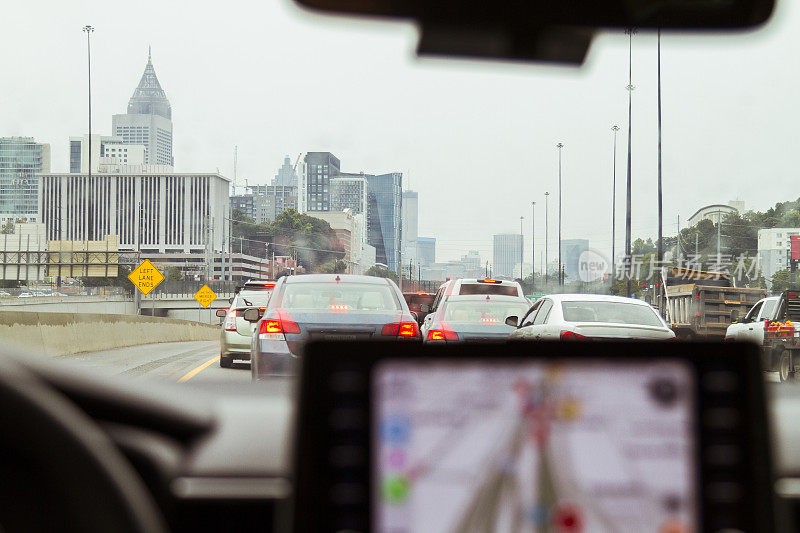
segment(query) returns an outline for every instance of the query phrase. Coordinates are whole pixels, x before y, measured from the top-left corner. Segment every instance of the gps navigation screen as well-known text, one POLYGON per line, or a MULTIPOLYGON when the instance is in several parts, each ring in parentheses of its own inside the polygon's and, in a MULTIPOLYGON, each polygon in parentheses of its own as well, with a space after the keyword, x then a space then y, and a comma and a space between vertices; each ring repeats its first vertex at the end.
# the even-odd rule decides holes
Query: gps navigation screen
POLYGON ((491 531, 496 532, 691 532, 699 529, 694 438, 694 376, 692 368, 680 362, 608 362, 571 359, 563 363, 537 361, 475 362, 387 360, 376 366, 373 376, 373 530, 390 533, 491 531))

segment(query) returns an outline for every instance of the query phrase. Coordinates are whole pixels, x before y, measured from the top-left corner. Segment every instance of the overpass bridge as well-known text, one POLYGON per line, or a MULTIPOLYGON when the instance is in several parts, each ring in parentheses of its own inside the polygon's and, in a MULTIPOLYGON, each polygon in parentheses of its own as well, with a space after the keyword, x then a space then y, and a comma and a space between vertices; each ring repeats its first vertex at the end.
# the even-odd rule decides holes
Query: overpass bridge
POLYGON ((86 294, 37 296, 21 298, 13 295, 0 298, 0 311, 21 311, 67 313, 85 313, 152 316, 197 321, 218 325, 220 319, 214 315, 217 309, 228 307, 230 299, 234 293, 235 284, 219 282, 208 284, 218 296, 205 310, 192 296, 203 286, 202 282, 187 282, 171 283, 165 282, 148 295, 142 295, 137 290, 134 294, 117 287, 97 287, 85 289, 86 294))

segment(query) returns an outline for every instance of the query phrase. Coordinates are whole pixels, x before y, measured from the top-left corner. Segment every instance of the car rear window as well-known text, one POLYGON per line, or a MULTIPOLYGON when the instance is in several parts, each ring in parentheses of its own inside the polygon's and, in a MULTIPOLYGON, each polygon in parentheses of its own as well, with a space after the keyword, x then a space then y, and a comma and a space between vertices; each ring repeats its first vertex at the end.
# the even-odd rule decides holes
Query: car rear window
POLYGON ((521 317, 526 313, 529 307, 526 303, 488 301, 464 301, 452 302, 447 303, 444 314, 444 320, 450 323, 462 323, 492 325, 505 323, 505 319, 509 316, 514 316, 521 317))
POLYGON ((618 302, 590 301, 570 301, 561 303, 564 319, 569 322, 597 322, 653 326, 663 326, 654 310, 648 306, 618 302))
POLYGON ((238 308, 245 307, 264 307, 267 305, 273 290, 267 290, 247 291, 243 290, 238 293, 235 303, 234 301, 234 307, 238 308))
POLYGON ((345 283, 322 282, 318 283, 298 283, 285 285, 281 303, 282 307, 288 309, 304 309, 336 312, 341 311, 390 311, 401 310, 400 305, 391 288, 387 285, 356 283, 345 283))
POLYGON ((460 287, 458 295, 494 295, 517 296, 519 295, 518 289, 516 285, 510 284, 473 283, 472 283, 463 283, 460 287))

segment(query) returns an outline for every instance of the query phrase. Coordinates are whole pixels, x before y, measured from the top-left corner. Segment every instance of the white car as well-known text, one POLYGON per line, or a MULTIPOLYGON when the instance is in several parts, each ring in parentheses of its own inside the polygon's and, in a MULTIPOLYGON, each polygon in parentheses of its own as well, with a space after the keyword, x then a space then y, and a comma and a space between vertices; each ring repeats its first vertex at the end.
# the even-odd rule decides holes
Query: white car
POLYGON ((29 292, 22 292, 16 297, 21 298, 31 298, 34 296, 29 292))
POLYGON ((725 340, 748 341, 753 342, 759 345, 764 345, 764 333, 765 331, 764 322, 775 320, 778 310, 778 306, 781 296, 773 296, 761 300, 752 307, 744 318, 731 324, 726 331, 725 340))
POLYGON ((652 306, 641 300, 615 296, 588 294, 557 294, 544 297, 537 301, 523 317, 507 317, 507 324, 514 325, 519 324, 517 329, 509 335, 509 340, 552 340, 625 339, 660 340, 675 339, 675 334, 652 306))

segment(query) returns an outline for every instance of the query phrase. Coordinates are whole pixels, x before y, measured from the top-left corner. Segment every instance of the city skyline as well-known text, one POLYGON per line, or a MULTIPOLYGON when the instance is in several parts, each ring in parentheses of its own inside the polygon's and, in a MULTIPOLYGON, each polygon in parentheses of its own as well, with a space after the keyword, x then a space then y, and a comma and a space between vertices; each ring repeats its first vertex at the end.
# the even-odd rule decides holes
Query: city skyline
MULTIPOLYGON (((66 171, 65 139, 85 129, 85 44, 79 28, 87 22, 93 23, 93 112, 95 125, 117 112, 139 78, 144 50, 151 42, 159 63, 159 81, 176 106, 176 171, 218 170, 232 177, 233 147, 239 145, 239 175, 267 185, 277 161, 306 147, 337 153, 367 171, 384 168, 402 170, 420 196, 420 235, 436 235, 439 259, 454 259, 475 248, 488 258, 493 234, 516 230, 518 216, 528 216, 530 201, 542 202, 544 190, 554 191, 555 141, 564 140, 564 238, 588 238, 595 248, 609 252, 610 206, 595 199, 611 197, 611 124, 624 124, 627 38, 621 32, 603 33, 595 40, 586 65, 580 69, 534 65, 504 65, 470 61, 415 60, 411 51, 417 34, 410 24, 323 19, 302 11, 288 1, 253 6, 252 20, 236 20, 237 31, 214 34, 190 53, 176 37, 188 28, 213 22, 203 15, 157 4, 174 23, 165 28, 152 28, 143 8, 122 25, 118 9, 95 9, 91 0, 75 9, 48 3, 50 15, 33 29, 22 23, 33 14, 32 6, 16 5, 9 12, 8 42, 33 37, 42 45, 42 56, 10 59, 8 67, 30 83, 8 85, 5 97, 19 105, 1 107, 2 136, 30 136, 53 147, 53 171, 66 171), (476 186, 488 175, 500 175, 498 195, 487 195, 476 186), (435 199, 439 190, 457 191, 452 206, 438 210, 435 199), (289 35, 298 37, 282 54, 263 54, 289 35), (374 74, 361 84, 342 83, 364 67, 374 74), (466 116, 461 112, 479 97, 486 103, 466 116), (333 82, 324 91, 315 81, 319 75, 333 82), (59 97, 54 100, 52 79, 59 79, 59 97), (255 19, 269 22, 256 32, 255 19), (326 116, 324 123, 311 120, 314 116, 326 116)), ((750 208, 764 210, 777 200, 772 189, 752 187, 752 177, 767 173, 776 190, 791 190, 795 173, 783 146, 796 144, 796 110, 781 105, 793 88, 793 77, 780 75, 792 23, 800 17, 799 8, 783 2, 774 20, 747 39, 663 34, 664 106, 664 234, 675 234, 678 213, 683 221, 700 206, 745 197, 750 208), (761 124, 758 134, 726 127, 730 105, 740 106, 738 121, 761 124), (691 187, 695 203, 681 200, 687 187, 691 187), (717 186, 721 178, 732 186, 723 194, 717 186), (743 61, 753 72, 743 77, 743 61), (755 82, 771 78, 769 86, 755 82), (758 99, 766 108, 750 105, 758 99)), ((635 128, 633 237, 655 236, 655 131, 654 123, 655 35, 644 33, 634 37, 635 128)), ((544 209, 536 209, 536 250, 544 243, 544 209)), ((217 22, 233 22, 225 11, 217 22)), ((531 245, 530 231, 525 232, 525 248, 531 245)))

